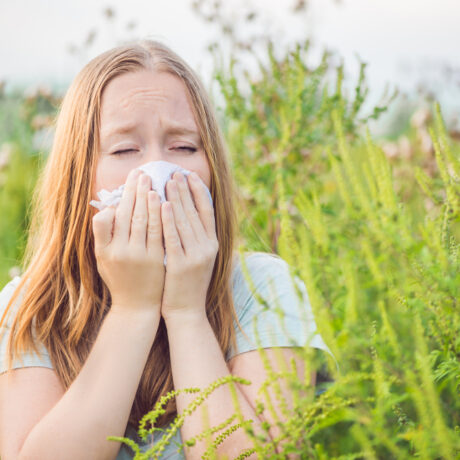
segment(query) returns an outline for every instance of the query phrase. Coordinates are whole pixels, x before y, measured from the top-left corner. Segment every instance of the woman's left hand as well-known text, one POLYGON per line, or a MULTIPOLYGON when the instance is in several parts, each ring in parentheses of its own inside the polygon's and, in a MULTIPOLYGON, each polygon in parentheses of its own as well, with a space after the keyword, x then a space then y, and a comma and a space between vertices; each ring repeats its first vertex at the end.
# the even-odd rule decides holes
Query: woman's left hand
POLYGON ((162 204, 161 214, 167 261, 161 311, 162 316, 166 320, 170 317, 184 314, 189 315, 206 316, 205 308, 207 291, 209 286, 218 249, 218 243, 215 227, 214 211, 206 192, 205 187, 198 175, 194 172, 188 176, 176 172, 171 180, 166 184, 168 201, 162 204), (192 202, 191 190, 196 206, 192 202))

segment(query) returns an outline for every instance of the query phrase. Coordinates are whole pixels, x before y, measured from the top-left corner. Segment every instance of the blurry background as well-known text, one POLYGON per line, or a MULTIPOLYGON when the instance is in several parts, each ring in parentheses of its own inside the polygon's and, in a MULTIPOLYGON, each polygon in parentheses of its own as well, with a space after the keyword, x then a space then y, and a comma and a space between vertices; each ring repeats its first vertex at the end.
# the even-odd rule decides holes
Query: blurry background
MULTIPOLYGON (((171 47, 199 73, 212 98, 226 140, 238 195, 235 201, 242 249, 280 254, 305 282, 318 330, 340 365, 342 376, 312 404, 304 397, 294 419, 285 424, 293 445, 302 444, 298 459, 419 458, 432 460, 460 458, 460 307, 460 131, 459 122, 460 54, 456 48, 460 41, 459 0, 175 0, 0 1, 0 289, 24 268, 23 257, 35 184, 50 151, 56 114, 69 83, 91 58, 112 47, 137 38, 154 38, 171 47)), ((53 276, 64 267, 53 263, 46 276, 53 276)), ((74 279, 79 279, 80 264, 72 264, 74 279)), ((330 374, 335 376, 335 365, 331 361, 330 374)))
MULTIPOLYGON (((304 100, 300 101, 302 122, 292 143, 288 163, 301 181, 304 175, 320 176, 325 154, 314 154, 337 140, 331 122, 332 109, 348 107, 341 115, 348 135, 357 135, 367 127, 395 167, 396 188, 408 202, 415 197, 411 189, 415 179, 408 179, 409 171, 418 164, 431 178, 437 173, 434 150, 428 127, 432 116, 433 101, 440 101, 451 139, 460 140, 460 54, 455 47, 460 41, 460 2, 452 0, 294 0, 287 1, 263 0, 130 0, 65 0, 0 0, 0 214, 0 281, 19 273, 18 263, 24 247, 30 201, 40 163, 45 161, 53 140, 53 117, 70 82, 87 62, 102 52, 124 42, 140 38, 150 38, 164 42, 186 60, 200 75, 215 103, 230 149, 247 217, 248 226, 243 230, 254 249, 276 251, 280 227, 276 194, 267 199, 273 184, 274 154, 281 138, 279 115, 283 107, 278 98, 294 80, 295 64, 283 65, 297 45, 301 50, 304 100), (280 61, 273 67, 267 42, 273 45, 273 59, 280 61), (242 101, 251 101, 252 107, 242 107, 242 101), (242 94, 234 93, 234 80, 242 94), (254 204, 261 207, 260 214, 254 212, 254 204), (270 70, 261 73, 261 64, 270 70), (249 167, 252 177, 245 174, 249 167)), ((412 209, 433 209, 433 201, 428 199, 412 209)))
MULTIPOLYGON (((105 1, 101 0, 1 0, 0 5, 0 81, 4 82, 7 91, 15 87, 29 88, 40 83, 53 88, 65 89, 81 67, 92 57, 124 40, 147 36, 164 41, 188 61, 200 74, 205 81, 210 80, 212 60, 206 48, 218 38, 225 57, 228 52, 228 44, 217 21, 215 11, 241 40, 263 33, 272 37, 278 46, 283 47, 287 44, 310 37, 313 42, 309 58, 319 60, 324 47, 337 52, 337 59, 344 58, 346 66, 345 77, 357 76, 359 71, 358 57, 368 63, 366 71, 369 90, 368 105, 376 104, 387 84, 392 88, 397 86, 401 93, 412 99, 427 95, 439 99, 450 123, 456 123, 456 116, 460 109, 460 54, 457 47, 460 42, 460 2, 453 0, 284 0, 232 0, 228 1, 158 0, 105 1), (255 13, 251 22, 245 18, 255 13)), ((252 61, 241 57, 249 69, 255 70, 252 61)), ((345 86, 355 79, 346 78, 345 86)))

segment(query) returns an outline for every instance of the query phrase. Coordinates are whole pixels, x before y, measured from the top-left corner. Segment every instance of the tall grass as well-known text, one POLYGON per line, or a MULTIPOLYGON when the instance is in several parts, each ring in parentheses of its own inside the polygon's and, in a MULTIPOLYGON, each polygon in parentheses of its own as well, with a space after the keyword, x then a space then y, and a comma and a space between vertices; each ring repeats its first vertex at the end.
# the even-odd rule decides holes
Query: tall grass
MULTIPOLYGON (((298 380, 292 370, 268 379, 265 386, 276 386, 280 377, 291 383, 296 400, 295 409, 285 415, 289 421, 281 424, 284 453, 275 453, 275 440, 262 442, 254 436, 254 450, 260 458, 287 458, 288 452, 295 452, 298 458, 327 459, 373 458, 378 459, 420 457, 426 459, 455 459, 460 455, 460 318, 458 304, 460 282, 459 259, 459 203, 460 191, 458 146, 451 146, 441 117, 440 108, 435 106, 436 122, 432 132, 441 181, 428 193, 439 198, 433 213, 424 216, 423 224, 415 223, 395 192, 391 169, 384 153, 372 140, 369 134, 350 143, 345 139, 343 125, 338 112, 331 112, 337 142, 326 149, 328 164, 337 185, 334 191, 319 190, 310 194, 299 188, 293 201, 303 221, 295 224, 287 209, 281 149, 277 153, 276 181, 280 195, 281 230, 278 252, 305 281, 319 330, 340 364, 340 373, 329 359, 328 365, 335 382, 316 398, 306 383, 298 380)), ((188 409, 195 410, 209 392, 226 380, 221 379, 202 391, 188 409)), ((137 459, 155 458, 163 446, 161 442, 145 452, 138 451, 137 459)), ((298 351, 312 368, 311 349, 307 346, 298 351)), ((165 438, 169 438, 184 421, 181 414, 165 438)), ((155 415, 161 410, 160 405, 144 418, 154 423, 155 415)), ((244 429, 253 436, 248 424, 241 420, 235 429, 244 429)), ((216 452, 216 443, 209 442, 209 457, 216 452)), ((258 405, 269 404, 261 390, 258 405)), ((234 417, 215 429, 222 430, 238 415, 237 409, 234 417)), ((141 427, 140 436, 153 431, 141 427)), ((422 182, 417 193, 425 194, 422 182)), ((231 436, 232 429, 221 437, 231 436)), ((230 374, 227 384, 234 380, 230 374)))
MULTIPOLYGON (((336 96, 324 111, 316 112, 300 95, 307 85, 301 78, 296 80, 297 88, 292 89, 295 72, 290 69, 283 77, 273 69, 269 77, 291 88, 291 96, 276 98, 266 79, 258 86, 254 83, 250 96, 238 96, 235 79, 229 73, 226 111, 229 143, 233 146, 236 171, 243 187, 247 185, 246 206, 241 218, 247 222, 258 221, 265 235, 247 233, 248 247, 267 239, 305 282, 319 329, 340 364, 340 375, 329 360, 329 370, 336 382, 317 398, 290 372, 283 375, 304 398, 299 398, 287 422, 281 425, 284 444, 283 454, 275 454, 275 442, 262 442, 254 437, 254 450, 262 458, 285 458, 291 448, 301 458, 456 458, 460 451, 459 434, 459 325, 458 303, 460 279, 458 267, 459 175, 458 146, 451 146, 443 124, 439 107, 435 107, 436 123, 431 130, 438 170, 432 179, 415 163, 412 181, 418 187, 413 193, 422 203, 425 194, 436 204, 425 216, 412 209, 398 196, 391 166, 383 151, 372 139, 369 132, 360 137, 347 123, 347 104, 336 96), (277 238, 269 239, 266 222, 280 222, 277 238), (316 142, 308 143, 308 137, 316 129, 320 131, 316 142), (299 148, 312 148, 308 155, 299 156, 299 148), (311 118, 299 116, 307 103, 311 109, 303 111, 311 118), (279 211, 275 216, 265 214, 266 209, 279 211)), ((136 458, 154 457, 160 447, 155 446, 136 458)), ((312 366, 310 350, 307 346, 302 352, 308 368, 312 366)), ((269 404, 261 392, 259 404, 269 404)), ((276 385, 276 377, 266 384, 276 385)))
MULTIPOLYGON (((364 126, 385 109, 376 107, 367 117, 358 115, 366 92, 360 90, 364 77, 362 72, 352 99, 342 92, 343 68, 337 69, 337 82, 331 93, 326 84, 325 60, 316 70, 304 65, 305 43, 280 61, 269 50, 270 62, 258 81, 249 80, 249 93, 242 92, 232 68, 215 71, 225 99, 223 125, 232 154, 233 167, 240 190, 240 227, 245 238, 244 250, 259 250, 278 253, 305 283, 319 330, 340 365, 340 373, 330 358, 325 363, 334 381, 317 397, 307 381, 297 379, 292 363, 279 373, 267 368, 269 378, 261 389, 257 406, 259 413, 272 406, 266 390, 270 385, 282 403, 279 380, 290 382, 295 403, 293 410, 283 409, 280 439, 257 438, 251 430, 251 422, 242 419, 236 403, 234 416, 218 427, 211 427, 195 439, 208 439, 207 458, 215 458, 218 444, 238 429, 244 429, 254 440, 253 450, 240 454, 239 459, 256 452, 260 458, 287 458, 287 454, 312 459, 398 458, 453 459, 460 456, 460 400, 459 229, 460 168, 459 147, 448 137, 439 106, 433 107, 434 122, 430 128, 436 167, 433 173, 424 169, 420 151, 409 161, 409 175, 402 177, 396 174, 404 161, 392 164, 364 126), (410 188, 411 200, 403 200, 402 191, 410 188), (276 445, 283 443, 282 453, 276 453, 276 445)), ((21 148, 18 140, 0 190, 2 273, 4 280, 13 258, 22 256, 18 246, 27 226, 23 222, 35 167, 31 145, 21 148)), ((108 437, 132 446, 136 459, 157 458, 190 412, 196 410, 217 386, 250 383, 230 375, 202 389, 178 389, 167 396, 140 422, 140 437, 159 429, 153 425, 167 400, 182 390, 197 393, 195 401, 175 420, 159 443, 144 453, 130 438, 108 437)), ((297 350, 309 369, 319 366, 309 345, 297 350)), ((243 270, 248 283, 250 277, 243 263, 243 270)))

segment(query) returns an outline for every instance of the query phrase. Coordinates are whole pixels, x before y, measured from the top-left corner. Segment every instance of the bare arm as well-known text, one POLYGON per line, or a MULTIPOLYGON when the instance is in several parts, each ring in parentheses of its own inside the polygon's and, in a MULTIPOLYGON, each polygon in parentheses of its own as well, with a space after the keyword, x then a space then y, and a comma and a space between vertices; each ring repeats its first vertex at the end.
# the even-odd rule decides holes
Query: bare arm
POLYGON ((60 386, 55 372, 35 369, 14 371, 8 380, 5 376, 0 377, 0 432, 2 460, 92 459, 111 460, 117 456, 121 443, 105 439, 110 435, 123 437, 138 386, 158 328, 165 275, 164 258, 165 253, 162 241, 161 206, 158 194, 151 190, 151 179, 136 168, 129 173, 120 203, 116 208, 109 206, 93 216, 94 248, 98 271, 111 294, 112 308, 105 318, 91 351, 78 375, 66 391, 60 386), (33 401, 31 414, 24 413, 25 400, 33 401), (24 417, 24 423, 17 422, 20 417, 24 417))
MULTIPOLYGON (((197 315, 179 315, 165 319, 170 347, 172 372, 175 388, 199 387, 203 389, 219 378, 231 374, 208 319, 197 315)), ((209 395, 203 405, 207 407, 210 427, 215 427, 223 422, 235 413, 232 396, 228 385, 223 385, 209 395)), ((239 428, 220 444, 217 449, 218 457, 226 455, 233 459, 247 449, 252 448, 254 444, 243 428, 239 428)), ((240 387, 236 385, 237 400, 244 419, 253 421, 251 427, 257 435, 266 435, 261 427, 262 420, 256 414, 254 409, 246 398, 240 387)), ((180 429, 183 442, 200 433, 204 430, 202 412, 198 410, 186 416, 183 424, 180 429)), ((206 449, 206 440, 200 440, 192 447, 186 447, 185 454, 187 460, 193 460, 201 458, 206 449)), ((187 405, 196 398, 196 394, 180 393, 176 398, 178 413, 182 414, 187 405)), ((218 432, 211 435, 213 442, 222 432, 218 432)), ((256 454, 252 453, 248 458, 252 460, 256 458, 256 454)), ((231 425, 238 423, 236 419, 231 425)))
POLYGON ((158 309, 138 311, 113 307, 104 320, 96 340, 86 361, 79 374, 59 401, 33 428, 27 436, 18 456, 19 460, 34 459, 99 459, 104 460, 115 459, 121 446, 119 442, 105 440, 108 435, 120 436, 124 435, 137 388, 158 328, 160 316, 158 309))

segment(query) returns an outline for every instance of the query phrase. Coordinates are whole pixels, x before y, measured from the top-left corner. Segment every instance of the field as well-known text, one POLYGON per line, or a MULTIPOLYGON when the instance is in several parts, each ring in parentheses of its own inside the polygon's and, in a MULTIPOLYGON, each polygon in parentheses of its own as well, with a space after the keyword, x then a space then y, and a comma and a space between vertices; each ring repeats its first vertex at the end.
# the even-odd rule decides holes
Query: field
MULTIPOLYGON (((284 454, 296 452, 297 458, 327 459, 390 458, 456 459, 460 457, 460 282, 459 259, 460 216, 460 146, 446 128, 439 105, 415 113, 404 132, 393 140, 374 140, 365 125, 385 111, 386 106, 376 107, 367 115, 362 115, 364 68, 351 99, 342 90, 343 69, 338 67, 332 89, 327 77, 327 55, 317 68, 308 68, 304 62, 307 44, 301 45, 278 61, 267 47, 269 62, 257 81, 235 74, 232 68, 216 68, 215 79, 226 102, 218 109, 240 195, 239 209, 242 250, 273 252, 284 258, 305 283, 320 333, 340 364, 340 374, 331 361, 327 364, 335 382, 315 398, 305 382, 294 382, 295 391, 308 396, 298 398, 296 410, 289 414, 289 423, 283 424, 284 454)), ((32 93, 3 94, 0 99, 0 287, 23 270, 21 260, 26 240, 31 197, 52 140, 52 128, 61 96, 42 86, 32 93)), ((288 458, 274 452, 274 443, 255 441, 255 451, 263 458, 288 458)), ((308 362, 311 357, 307 346, 302 352, 308 362)))

